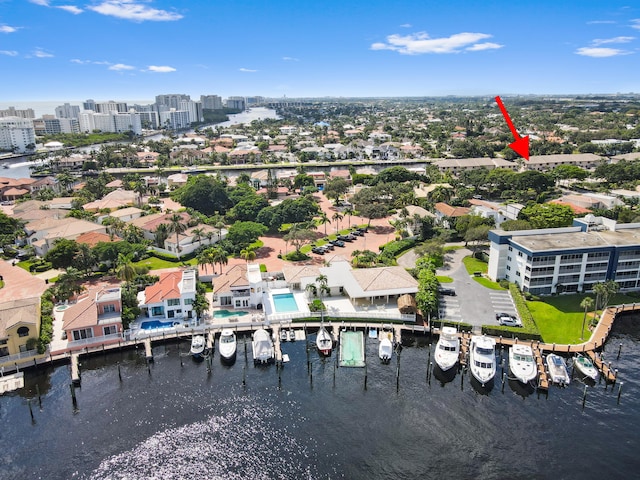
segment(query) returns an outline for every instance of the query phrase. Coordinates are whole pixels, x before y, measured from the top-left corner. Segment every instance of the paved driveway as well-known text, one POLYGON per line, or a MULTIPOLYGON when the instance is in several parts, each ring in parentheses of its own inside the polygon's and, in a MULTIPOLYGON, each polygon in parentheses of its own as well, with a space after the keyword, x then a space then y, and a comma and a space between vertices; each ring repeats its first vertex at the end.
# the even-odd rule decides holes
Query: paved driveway
POLYGON ((454 281, 450 284, 443 284, 444 287, 456 289, 456 296, 440 296, 440 318, 468 323, 475 326, 480 326, 485 324, 498 325, 494 315, 498 312, 515 313, 516 310, 509 292, 488 289, 477 282, 466 271, 462 259, 472 253, 469 249, 462 248, 446 254, 445 261, 445 266, 437 271, 437 274, 451 277, 454 281))

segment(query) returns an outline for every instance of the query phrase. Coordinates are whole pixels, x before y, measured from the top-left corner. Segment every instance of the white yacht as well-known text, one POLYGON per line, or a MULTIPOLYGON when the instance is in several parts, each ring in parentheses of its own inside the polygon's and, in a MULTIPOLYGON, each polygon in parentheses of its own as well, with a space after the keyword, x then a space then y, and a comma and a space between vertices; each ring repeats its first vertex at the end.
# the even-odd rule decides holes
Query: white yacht
POLYGON ((380 335, 378 353, 381 361, 386 364, 390 362, 393 352, 392 333, 387 331, 382 331, 380 335))
POLYGON ((196 335, 192 337, 190 352, 194 359, 199 359, 203 358, 204 354, 205 346, 205 337, 202 335, 196 335))
POLYGON ((237 348, 237 341, 236 336, 233 330, 229 329, 223 329, 220 335, 219 344, 220 357, 226 360, 231 360, 235 357, 237 348))
POLYGON ((570 378, 567 367, 566 363, 563 357, 553 353, 547 355, 546 360, 549 375, 553 383, 561 385, 570 385, 570 378))
POLYGON ((494 378, 496 371, 495 344, 495 340, 489 337, 476 335, 471 337, 469 359, 470 369, 473 376, 483 387, 494 378))
POLYGON ((332 337, 322 324, 316 336, 316 343, 318 350, 322 355, 327 356, 331 355, 333 343, 332 337))
POLYGON ((585 377, 595 380, 598 378, 598 371, 591 360, 587 357, 579 353, 574 360, 574 365, 581 374, 585 377))
POLYGON ((272 362, 274 359, 274 348, 272 339, 268 332, 264 329, 260 328, 253 333, 252 347, 254 364, 264 364, 272 362))
POLYGON ((435 355, 435 362, 443 372, 447 371, 456 365, 459 359, 460 349, 460 340, 456 329, 455 327, 443 327, 438 341, 436 345, 435 355))
POLYGON ((510 347, 509 352, 509 366, 511 373, 515 376, 517 380, 526 385, 537 377, 538 373, 536 362, 533 353, 532 349, 529 345, 515 344, 510 347))

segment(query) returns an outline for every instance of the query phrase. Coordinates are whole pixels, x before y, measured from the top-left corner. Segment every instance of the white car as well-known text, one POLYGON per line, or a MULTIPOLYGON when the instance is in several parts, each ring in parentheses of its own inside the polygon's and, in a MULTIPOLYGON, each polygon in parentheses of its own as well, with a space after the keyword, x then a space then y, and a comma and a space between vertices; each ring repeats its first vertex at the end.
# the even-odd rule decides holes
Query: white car
POLYGON ((517 317, 513 316, 508 316, 504 315, 506 316, 501 316, 498 320, 499 324, 503 326, 522 327, 522 322, 517 317))

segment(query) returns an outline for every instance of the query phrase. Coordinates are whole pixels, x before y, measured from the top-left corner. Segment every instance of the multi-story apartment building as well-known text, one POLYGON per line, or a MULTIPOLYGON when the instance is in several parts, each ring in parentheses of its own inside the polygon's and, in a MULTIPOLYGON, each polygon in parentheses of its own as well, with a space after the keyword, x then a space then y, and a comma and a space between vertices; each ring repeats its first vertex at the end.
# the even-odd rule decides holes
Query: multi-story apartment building
POLYGON ((179 110, 187 111, 189 114, 189 119, 190 123, 200 122, 204 121, 202 104, 200 102, 190 101, 181 101, 179 110))
POLYGON ((76 105, 71 105, 68 103, 64 103, 64 104, 55 108, 55 114, 56 118, 77 119, 80 113, 80 107, 76 105))
POLYGON ((201 95, 200 100, 203 109, 216 110, 221 110, 223 107, 222 98, 217 95, 201 95))
POLYGON ((79 117, 79 127, 81 132, 91 132, 95 130, 99 130, 103 132, 119 132, 117 133, 132 131, 138 135, 142 133, 142 123, 140 114, 132 110, 132 111, 124 113, 113 112, 109 113, 95 113, 91 111, 83 111, 79 117))
POLYGON ((245 110, 246 105, 244 97, 234 96, 230 97, 228 97, 226 101, 226 107, 230 109, 242 111, 245 110))
POLYGON ((63 133, 80 133, 79 121, 75 118, 56 118, 51 115, 43 115, 42 119, 35 119, 33 122, 36 135, 58 134, 63 133))
POLYGON ((161 127, 175 130, 179 129, 188 128, 190 125, 190 121, 189 112, 185 110, 176 110, 172 108, 168 111, 161 111, 159 114, 161 127))
POLYGON ((179 110, 181 101, 187 101, 191 100, 189 95, 183 94, 165 94, 161 95, 157 95, 155 98, 155 102, 157 106, 164 106, 169 108, 173 108, 179 110))
POLYGON ((488 235, 491 243, 488 276, 494 280, 506 279, 517 284, 522 290, 537 294, 544 294, 591 291, 595 283, 612 280, 619 284, 621 290, 631 290, 640 288, 640 223, 624 224, 602 217, 588 215, 583 218, 575 219, 573 227, 533 230, 511 231, 492 230, 488 235))
POLYGON ((107 102, 103 102, 95 103, 95 107, 94 111, 105 114, 112 113, 124 113, 128 112, 128 108, 126 103, 122 102, 109 101, 107 102))
POLYGON ((2 117, 0 120, 0 151, 8 151, 25 152, 35 148, 35 130, 31 119, 16 117, 2 117))
POLYGON ((0 110, 0 118, 7 117, 14 117, 30 119, 35 119, 35 113, 33 109, 15 109, 15 107, 9 107, 8 109, 0 110))

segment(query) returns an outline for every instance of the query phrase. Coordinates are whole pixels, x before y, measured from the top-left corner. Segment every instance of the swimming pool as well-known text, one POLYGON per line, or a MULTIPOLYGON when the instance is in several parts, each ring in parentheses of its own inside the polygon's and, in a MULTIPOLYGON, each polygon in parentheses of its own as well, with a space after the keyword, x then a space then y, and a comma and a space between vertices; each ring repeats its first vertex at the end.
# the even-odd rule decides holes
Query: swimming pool
POLYGON ((141 323, 140 328, 142 329, 146 329, 169 328, 174 326, 174 322, 170 321, 166 322, 164 322, 157 320, 152 320, 150 321, 145 321, 141 323))
POLYGON ((299 311, 297 303, 294 297, 293 293, 285 293, 283 294, 276 294, 272 295, 275 311, 280 313, 287 312, 295 312, 299 311))
POLYGON ((243 311, 231 311, 224 309, 220 310, 218 310, 214 311, 214 318, 224 318, 236 316, 244 316, 249 314, 249 312, 243 311))

